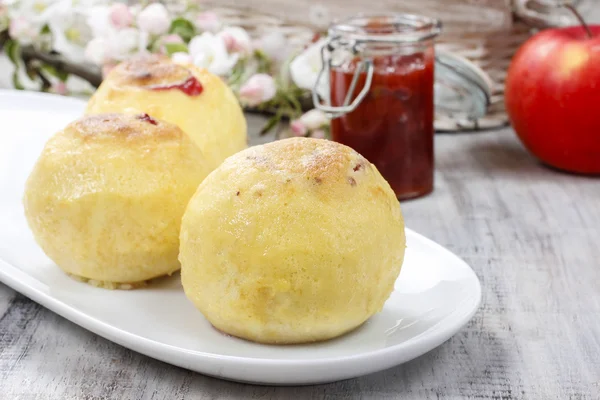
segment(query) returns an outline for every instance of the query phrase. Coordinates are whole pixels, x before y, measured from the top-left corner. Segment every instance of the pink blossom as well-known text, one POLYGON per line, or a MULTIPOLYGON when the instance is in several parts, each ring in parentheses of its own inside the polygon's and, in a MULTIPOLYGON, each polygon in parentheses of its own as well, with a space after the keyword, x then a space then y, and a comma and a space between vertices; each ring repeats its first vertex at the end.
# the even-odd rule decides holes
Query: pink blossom
POLYGON ((180 43, 184 43, 183 39, 177 34, 170 34, 165 36, 161 39, 162 43, 167 44, 173 44, 180 43))
POLYGON ((236 53, 249 54, 252 50, 252 43, 251 39, 249 35, 243 28, 237 27, 227 27, 217 34, 222 38, 225 43, 228 52, 232 53, 236 53))
POLYGON ((235 44, 235 40, 232 35, 226 34, 224 34, 220 36, 224 42, 226 47, 229 52, 231 52, 234 50, 235 44))
POLYGON ((298 119, 296 120, 292 120, 290 124, 290 128, 294 136, 306 136, 306 135, 308 131, 307 127, 299 120, 298 119))
POLYGON ((208 11, 207 12, 203 12, 197 15, 195 22, 196 27, 201 30, 216 33, 221 26, 221 23, 216 13, 208 11))
POLYGON ((325 138, 326 136, 325 127, 329 124, 329 120, 323 112, 317 109, 311 109, 295 120, 291 121, 290 127, 295 136, 306 136, 309 132, 311 137, 318 138, 325 138))
POLYGON ((67 93, 67 86, 65 82, 60 81, 52 85, 51 90, 54 93, 61 95, 66 95, 67 93))
POLYGON ((128 6, 122 3, 115 3, 110 7, 109 12, 109 18, 111 23, 114 28, 119 29, 125 28, 131 26, 134 19, 133 15, 130 10, 128 6))
POLYGON ((241 101, 249 105, 254 106, 272 99, 275 95, 277 90, 274 79, 270 76, 266 74, 256 74, 251 77, 248 80, 240 89, 239 94, 241 101))

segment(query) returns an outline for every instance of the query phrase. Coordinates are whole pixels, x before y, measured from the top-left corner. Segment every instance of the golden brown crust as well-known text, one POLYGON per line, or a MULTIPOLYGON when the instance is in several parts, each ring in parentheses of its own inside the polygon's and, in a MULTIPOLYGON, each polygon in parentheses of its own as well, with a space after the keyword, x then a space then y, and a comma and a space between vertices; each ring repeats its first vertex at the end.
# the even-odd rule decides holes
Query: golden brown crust
POLYGON ((260 169, 283 171, 296 175, 302 175, 317 184, 339 182, 345 185, 354 186, 359 182, 360 176, 373 167, 368 160, 351 148, 332 141, 318 139, 300 138, 290 138, 277 141, 249 149, 245 159, 249 167, 260 169))
POLYGON ((113 69, 108 78, 114 80, 117 84, 131 86, 148 88, 182 82, 192 76, 191 71, 180 65, 171 62, 169 58, 163 55, 157 54, 145 54, 134 56, 123 62, 113 69))
POLYGON ((224 159, 247 147, 247 127, 243 112, 233 92, 220 77, 206 70, 190 64, 181 65, 171 62, 167 57, 159 55, 144 55, 131 58, 113 69, 91 98, 86 109, 86 114, 95 114, 111 112, 124 113, 147 113, 158 119, 175 124, 193 140, 203 153, 208 166, 213 169, 222 163, 224 159))
POLYGON ((85 140, 105 138, 124 138, 131 139, 147 137, 169 139, 178 138, 185 134, 176 126, 163 121, 158 120, 146 114, 130 114, 107 113, 103 114, 86 115, 68 125, 64 131, 77 136, 82 136, 85 140))
POLYGON ((177 271, 180 267, 177 259, 181 218, 187 203, 198 186, 210 171, 201 151, 183 131, 176 126, 141 114, 96 114, 83 116, 52 136, 46 144, 27 180, 23 200, 25 216, 37 242, 49 258, 65 272, 82 277, 91 285, 107 288, 136 288, 140 282, 177 271))
POLYGON ((182 265, 182 284, 186 295, 216 328, 230 335, 261 343, 307 343, 333 338, 355 329, 380 310, 392 291, 403 261, 405 244, 404 226, 398 202, 388 183, 366 159, 349 147, 330 141, 306 138, 292 138, 250 148, 231 156, 204 180, 188 203, 181 225, 179 259, 182 265))

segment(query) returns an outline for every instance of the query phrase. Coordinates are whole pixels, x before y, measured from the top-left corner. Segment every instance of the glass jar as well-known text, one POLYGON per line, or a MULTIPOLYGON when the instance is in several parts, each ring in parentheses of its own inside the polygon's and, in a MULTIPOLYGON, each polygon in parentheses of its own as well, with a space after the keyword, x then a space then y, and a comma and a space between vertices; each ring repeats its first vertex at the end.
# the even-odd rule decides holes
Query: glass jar
POLYGON ((330 26, 328 43, 322 49, 323 67, 312 95, 316 107, 324 111, 332 118, 331 125, 332 139, 353 148, 373 163, 388 182, 400 200, 418 197, 433 191, 434 170, 434 39, 441 31, 441 24, 438 20, 421 16, 401 14, 393 14, 382 16, 356 16, 330 26), (323 77, 328 77, 329 85, 323 91, 323 77), (324 102, 318 100, 319 91, 324 102))

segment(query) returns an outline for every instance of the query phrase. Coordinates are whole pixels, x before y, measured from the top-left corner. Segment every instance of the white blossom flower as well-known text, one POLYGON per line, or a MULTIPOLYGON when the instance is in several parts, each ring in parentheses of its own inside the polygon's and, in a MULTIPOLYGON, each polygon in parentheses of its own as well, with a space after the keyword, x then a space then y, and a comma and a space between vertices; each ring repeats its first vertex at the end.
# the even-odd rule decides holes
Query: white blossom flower
POLYGON ((95 38, 88 42, 85 49, 85 58, 92 63, 96 65, 101 65, 105 63, 107 57, 108 49, 108 45, 105 39, 99 37, 95 38))
POLYGON ((216 13, 208 11, 200 13, 196 16, 194 22, 196 27, 201 30, 210 32, 215 33, 220 29, 222 25, 216 13))
POLYGON ((111 20, 111 8, 104 6, 92 6, 89 10, 88 15, 87 22, 91 29, 94 38, 99 37, 106 37, 110 35, 115 33, 116 28, 113 24, 111 20))
POLYGON ((52 38, 52 48, 70 60, 76 62, 80 62, 84 60, 84 50, 86 45, 92 38, 92 30, 88 23, 87 10, 80 7, 73 7, 71 1, 60 1, 48 7, 46 12, 47 22, 52 38))
POLYGON ((10 37, 24 45, 31 44, 35 40, 39 33, 38 29, 27 19, 23 17, 18 17, 11 20, 9 26, 9 33, 10 37))
POLYGON ((195 37, 191 40, 188 46, 193 62, 196 66, 204 68, 217 75, 224 76, 228 74, 236 63, 238 59, 238 54, 228 54, 224 41, 221 37, 205 31, 203 34, 195 37))
POLYGON ((8 1, 3 1, 3 4, 8 7, 8 17, 12 20, 24 20, 28 23, 25 25, 20 23, 13 28, 13 32, 18 33, 19 38, 17 40, 24 44, 29 44, 40 38, 40 34, 43 27, 48 23, 52 13, 58 8, 63 8, 69 5, 72 0, 12 0, 8 1))
POLYGON ((160 35, 167 32, 171 23, 171 19, 165 6, 159 3, 153 3, 144 8, 137 17, 137 23, 140 30, 147 32, 153 35, 160 35))
MULTIPOLYGON (((309 90, 313 90, 319 73, 323 66, 321 55, 321 50, 328 40, 323 38, 310 46, 293 60, 290 65, 290 73, 293 81, 298 87, 309 90)), ((327 84, 326 79, 322 79, 316 92, 323 97, 329 89, 327 84)))
POLYGON ((289 51, 287 47, 287 42, 285 36, 280 32, 273 31, 263 36, 255 42, 255 46, 268 56, 269 58, 277 60, 281 60, 285 59, 289 51))
POLYGON ((10 1, 3 1, 4 5, 9 7, 9 14, 11 18, 18 17, 25 17, 33 24, 43 24, 45 17, 45 13, 49 7, 64 0, 12 0, 10 1))
MULTIPOLYGON (((99 18, 97 18, 95 28, 103 32, 103 35, 98 35, 88 42, 85 48, 85 58, 89 61, 100 66, 113 61, 121 61, 127 58, 134 53, 146 51, 146 47, 148 39, 148 33, 139 31, 138 29, 131 27, 116 30, 109 22, 105 27, 99 18)), ((106 19, 108 22, 108 14, 106 14, 106 19)))
POLYGON ((129 57, 131 54, 145 50, 144 42, 145 42, 143 33, 134 28, 126 28, 118 31, 108 39, 109 49, 108 55, 110 59, 117 60, 123 60, 129 57))
POLYGON ((226 47, 229 52, 238 53, 245 55, 251 54, 252 50, 252 42, 250 37, 247 31, 240 27, 227 27, 217 34, 225 41, 226 47))
POLYGON ((176 52, 171 55, 171 59, 174 63, 181 64, 192 64, 193 60, 190 54, 183 52, 176 52))
POLYGON ((240 101, 251 106, 255 106, 261 103, 271 100, 275 95, 277 90, 275 82, 273 78, 266 74, 255 74, 248 79, 242 86, 239 91, 240 101))
POLYGON ((112 25, 116 29, 122 29, 128 27, 133 23, 134 17, 129 8, 126 4, 122 3, 116 3, 109 7, 109 19, 112 25))
MULTIPOLYGON (((134 53, 147 51, 150 33, 131 26, 134 15, 134 7, 130 7, 126 10, 132 15, 124 17, 122 20, 117 20, 114 14, 123 9, 115 4, 110 7, 97 4, 89 8, 87 23, 90 26, 95 43, 89 44, 86 50, 86 58, 91 61, 100 65, 108 62, 117 61, 122 61, 134 53), (99 60, 103 61, 98 64, 99 60)), ((88 0, 97 3, 101 3, 105 0, 88 0)), ((85 0, 77 0, 80 2, 85 0)))
POLYGON ((329 120, 325 114, 321 111, 317 109, 311 109, 302 115, 299 119, 306 127, 309 130, 315 130, 323 127, 329 124, 329 120))

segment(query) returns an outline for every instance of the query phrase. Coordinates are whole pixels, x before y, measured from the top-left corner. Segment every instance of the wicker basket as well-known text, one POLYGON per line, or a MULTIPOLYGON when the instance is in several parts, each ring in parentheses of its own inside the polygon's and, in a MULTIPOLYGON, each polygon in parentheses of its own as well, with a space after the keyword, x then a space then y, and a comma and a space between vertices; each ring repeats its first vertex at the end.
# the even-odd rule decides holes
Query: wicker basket
MULTIPOLYGON (((511 59, 516 50, 532 33, 533 29, 553 25, 564 25, 573 21, 563 15, 558 19, 530 6, 531 0, 422 0, 418 2, 410 0, 369 0, 369 12, 404 12, 422 14, 442 19, 444 30, 436 45, 466 58, 481 68, 489 77, 492 83, 492 96, 486 117, 475 120, 445 116, 436 116, 436 129, 450 131, 481 129, 503 126, 507 124, 503 95, 506 72, 511 59)), ((217 13, 226 24, 242 26, 257 37, 273 31, 282 32, 294 45, 303 46, 313 38, 315 33, 325 31, 333 16, 340 18, 362 12, 365 8, 363 0, 327 0, 296 2, 289 0, 248 0, 244 1, 221 0, 204 2, 206 7, 217 13)))

